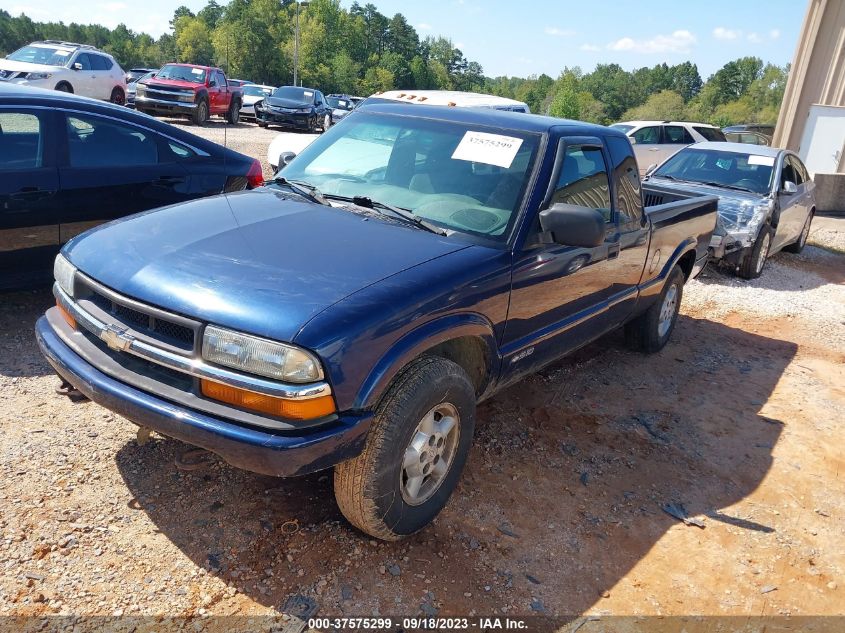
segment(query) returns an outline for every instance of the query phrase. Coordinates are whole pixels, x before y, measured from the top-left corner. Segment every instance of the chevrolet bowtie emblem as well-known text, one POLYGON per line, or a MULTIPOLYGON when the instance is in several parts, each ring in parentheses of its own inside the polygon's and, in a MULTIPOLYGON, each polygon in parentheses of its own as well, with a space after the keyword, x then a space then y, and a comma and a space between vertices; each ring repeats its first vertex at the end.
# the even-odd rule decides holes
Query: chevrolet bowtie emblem
POLYGON ((118 351, 126 351, 131 345, 134 338, 130 335, 126 334, 126 329, 109 323, 99 336, 111 349, 118 351))

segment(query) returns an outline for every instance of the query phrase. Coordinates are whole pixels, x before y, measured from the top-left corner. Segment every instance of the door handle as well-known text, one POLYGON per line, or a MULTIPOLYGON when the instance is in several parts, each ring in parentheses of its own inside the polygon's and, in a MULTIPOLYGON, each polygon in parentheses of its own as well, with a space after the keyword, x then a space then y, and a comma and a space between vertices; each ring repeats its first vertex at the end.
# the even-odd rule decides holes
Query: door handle
POLYGON ((32 186, 25 186, 9 196, 14 200, 28 200, 32 201, 44 199, 55 193, 55 191, 40 188, 32 186))
POLYGON ((169 185, 182 183, 186 182, 184 177, 170 176, 160 176, 154 183, 160 185, 169 185))

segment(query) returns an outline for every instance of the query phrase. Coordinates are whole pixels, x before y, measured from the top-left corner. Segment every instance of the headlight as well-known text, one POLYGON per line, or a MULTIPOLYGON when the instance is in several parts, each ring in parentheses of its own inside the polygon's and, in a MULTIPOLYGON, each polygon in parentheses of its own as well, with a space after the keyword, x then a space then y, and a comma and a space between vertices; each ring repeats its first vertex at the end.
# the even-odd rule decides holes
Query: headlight
POLYGON ((54 264, 54 277, 60 288, 71 297, 75 296, 73 291, 75 274, 77 269, 60 253, 56 258, 54 264))
POLYGON ((257 101, 254 105, 254 107, 256 110, 260 110, 264 108, 264 102, 263 100, 259 100, 261 101, 257 101))
POLYGON ((52 75, 52 73, 44 72, 32 72, 26 74, 24 78, 27 80, 40 80, 49 79, 52 75))
POLYGON ((737 200, 729 198, 720 198, 718 206, 717 227, 722 234, 740 232, 753 234, 761 223, 765 221, 772 210, 774 202, 770 200, 755 202, 744 200, 737 200))
POLYGON ((135 91, 136 91, 136 95, 144 94, 146 91, 146 86, 143 84, 139 84, 139 82, 136 86, 135 91))
POLYGON ((203 335, 202 355, 204 359, 221 365, 286 382, 299 383, 308 383, 323 379, 323 374, 319 361, 310 353, 298 347, 268 340, 212 326, 207 326, 203 335))

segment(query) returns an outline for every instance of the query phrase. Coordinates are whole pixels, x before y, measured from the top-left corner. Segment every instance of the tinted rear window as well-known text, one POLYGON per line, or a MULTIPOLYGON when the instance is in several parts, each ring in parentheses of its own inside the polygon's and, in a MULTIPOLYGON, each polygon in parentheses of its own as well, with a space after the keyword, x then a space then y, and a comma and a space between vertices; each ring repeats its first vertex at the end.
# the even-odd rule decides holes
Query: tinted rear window
POLYGON ((721 130, 714 128, 704 127, 700 127, 696 126, 693 129, 704 137, 708 141, 726 141, 726 138, 724 134, 721 130))

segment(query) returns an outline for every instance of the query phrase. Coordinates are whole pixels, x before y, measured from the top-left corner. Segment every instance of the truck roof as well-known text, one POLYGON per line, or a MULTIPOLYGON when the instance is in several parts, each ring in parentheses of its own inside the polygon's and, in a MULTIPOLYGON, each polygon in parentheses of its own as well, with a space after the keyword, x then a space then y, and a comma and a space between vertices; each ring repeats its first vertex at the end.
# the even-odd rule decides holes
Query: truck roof
POLYGON ((525 106, 528 106, 523 102, 504 97, 479 93, 459 91, 441 90, 393 90, 371 95, 383 99, 388 99, 410 103, 424 103, 428 105, 440 105, 445 106, 451 104, 461 107, 525 106))
POLYGON ((452 121, 467 124, 475 124, 493 127, 539 133, 549 132, 553 128, 566 128, 565 132, 592 135, 627 137, 619 131, 604 126, 572 120, 540 115, 478 108, 467 108, 443 106, 429 106, 423 109, 409 104, 376 103, 364 106, 365 111, 452 121))

